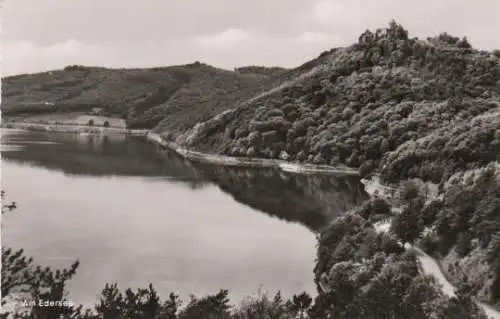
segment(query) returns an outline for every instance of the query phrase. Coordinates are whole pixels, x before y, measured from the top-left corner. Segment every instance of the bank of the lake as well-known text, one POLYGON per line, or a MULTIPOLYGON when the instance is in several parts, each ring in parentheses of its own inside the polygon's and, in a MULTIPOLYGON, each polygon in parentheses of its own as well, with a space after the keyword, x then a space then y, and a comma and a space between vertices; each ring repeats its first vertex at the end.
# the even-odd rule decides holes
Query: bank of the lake
POLYGON ((22 248, 40 264, 55 267, 66 267, 78 257, 82 264, 69 287, 71 300, 88 305, 93 303, 106 282, 118 281, 120 287, 143 287, 151 281, 164 298, 172 291, 179 292, 185 301, 190 293, 201 295, 227 288, 234 303, 260 289, 273 293, 280 289, 285 297, 304 291, 315 294, 312 272, 316 249, 315 229, 365 200, 360 182, 345 182, 343 177, 289 174, 275 169, 227 168, 215 165, 195 165, 170 151, 161 149, 143 139, 119 134, 95 135, 18 130, 2 130, 2 142, 5 149, 2 153, 2 182, 9 199, 18 202, 18 211, 4 216, 4 225, 10 225, 4 232, 3 243, 14 248, 22 248))
POLYGON ((135 136, 146 136, 149 130, 141 129, 130 129, 119 127, 111 127, 97 126, 81 125, 59 124, 20 122, 14 122, 11 121, 2 123, 1 127, 7 129, 16 129, 47 132, 67 133, 103 135, 112 134, 123 134, 135 136))
POLYGON ((166 149, 173 151, 191 161, 218 165, 238 167, 274 168, 282 169, 283 171, 304 174, 318 174, 341 175, 360 175, 357 170, 347 167, 337 167, 325 165, 302 164, 294 163, 285 160, 258 158, 250 158, 236 157, 221 155, 209 154, 186 149, 171 141, 166 140, 156 133, 148 132, 146 135, 148 140, 161 146, 166 149))
POLYGON ((359 175, 358 170, 343 166, 337 166, 306 164, 300 164, 278 159, 233 157, 223 155, 209 154, 187 149, 180 146, 171 141, 166 140, 159 135, 146 129, 132 129, 113 127, 103 127, 84 125, 54 124, 44 123, 15 122, 10 121, 2 124, 2 127, 6 129, 15 129, 37 131, 61 133, 69 133, 97 135, 118 134, 124 134, 134 136, 146 137, 146 139, 156 144, 175 152, 181 156, 191 161, 195 162, 234 167, 276 168, 278 168, 284 171, 302 174, 319 174, 342 175, 359 175))
MULTIPOLYGON (((69 251, 65 250, 59 251, 57 247, 59 244, 53 241, 53 233, 64 233, 64 228, 70 224, 64 222, 64 214, 58 214, 56 219, 48 217, 50 215, 44 210, 43 218, 48 220, 48 224, 43 222, 36 218, 34 218, 37 224, 42 225, 46 225, 41 228, 46 228, 51 230, 47 232, 47 238, 52 240, 47 247, 43 248, 39 248, 31 251, 31 253, 29 249, 27 250, 37 258, 37 260, 42 260, 46 264, 50 265, 63 266, 61 261, 66 263, 80 255, 86 257, 85 259, 88 259, 90 255, 96 253, 95 248, 91 249, 88 253, 77 252, 79 253, 73 257, 67 257, 70 255, 69 251), (58 225, 58 229, 53 229, 54 225, 58 225), (47 248, 52 252, 47 254, 47 248), (54 260, 59 261, 54 264, 54 260), (50 257, 46 258, 44 254, 50 257), (55 247, 48 248, 53 245, 55 247)), ((100 248, 102 245, 102 243, 107 243, 104 245, 110 245, 108 244, 114 241, 109 238, 99 235, 99 229, 102 231, 109 227, 113 228, 113 224, 110 224, 111 221, 115 221, 123 219, 124 217, 133 219, 132 217, 134 214, 133 210, 126 210, 126 212, 123 212, 123 205, 122 198, 134 198, 134 196, 138 198, 148 198, 148 202, 147 205, 149 205, 149 199, 151 195, 140 195, 144 191, 133 191, 133 186, 132 189, 128 194, 122 194, 118 196, 120 198, 119 202, 122 203, 115 207, 118 210, 122 210, 121 216, 115 216, 116 218, 108 216, 106 218, 107 222, 103 225, 97 227, 97 233, 95 226, 100 224, 97 218, 93 218, 95 219, 90 218, 91 222, 87 223, 88 227, 87 234, 79 238, 80 241, 85 239, 89 234, 92 234, 92 237, 101 238, 99 246, 100 248), (90 228, 94 228, 93 230, 89 232, 90 228), (105 225, 109 225, 106 227, 105 225)), ((33 135, 29 135, 27 146, 32 148, 34 145, 38 145, 38 150, 42 152, 42 144, 39 142, 45 142, 44 146, 52 145, 60 143, 67 137, 76 135, 70 134, 66 134, 62 133, 54 134, 50 132, 32 132, 33 135), (31 139, 39 133, 42 134, 41 137, 42 140, 34 141, 31 139), (49 136, 58 136, 53 139, 49 136), (62 136, 64 138, 61 140, 62 136)), ((444 287, 447 294, 453 294, 453 288, 446 279, 444 275, 440 269, 437 265, 436 261, 431 258, 423 253, 419 257, 421 261, 424 268, 425 272, 435 275, 444 287)), ((77 139, 69 139, 71 143, 75 143, 81 146, 84 145, 88 145, 92 147, 92 152, 97 150, 100 152, 104 151, 104 149, 101 150, 95 149, 95 145, 104 145, 102 144, 105 140, 106 136, 94 136, 90 135, 88 136, 84 136, 77 139), (92 142, 89 144, 86 142, 92 142)), ((109 192, 107 194, 104 190, 104 188, 113 189, 122 189, 123 191, 125 185, 134 181, 129 179, 128 182, 124 181, 120 181, 120 178, 114 177, 111 180, 115 180, 116 185, 109 185, 101 187, 91 186, 96 182, 91 180, 93 179, 88 179, 86 183, 90 184, 83 188, 91 189, 91 188, 96 190, 101 189, 100 194, 106 197, 109 192)), ((57 204, 57 196, 50 195, 45 191, 50 190, 50 187, 41 191, 42 188, 47 187, 47 181, 51 181, 51 177, 43 177, 38 180, 42 181, 45 186, 39 185, 38 190, 30 190, 30 194, 34 194, 43 195, 38 199, 44 198, 53 204, 57 204)), ((139 246, 135 245, 133 241, 127 241, 127 244, 123 243, 116 243, 111 246, 116 247, 121 247, 130 246, 130 250, 131 249, 148 246, 150 242, 155 242, 159 240, 161 241, 160 237, 152 239, 150 236, 145 236, 148 238, 142 238, 147 241, 138 240, 144 235, 138 235, 143 232, 136 232, 137 236, 134 237, 137 242, 143 242, 139 246)), ((172 150, 176 151, 177 154, 182 156, 187 159, 192 160, 189 155, 194 153, 189 151, 183 150, 171 144, 168 146, 164 140, 155 141, 155 142, 167 148, 167 150, 162 151, 161 154, 169 153, 172 150)), ((117 277, 116 280, 120 283, 124 283, 125 286, 141 286, 141 280, 145 280, 143 276, 134 277, 134 281, 130 281, 127 276, 131 275, 127 273, 120 278, 117 277)), ((389 188, 385 188, 381 185, 377 184, 377 180, 373 183, 367 183, 365 186, 368 191, 373 194, 377 190, 381 193, 385 193, 389 192, 394 189, 389 188)), ((25 213, 25 218, 20 218, 24 221, 17 226, 19 232, 24 226, 22 228, 20 224, 29 224, 28 220, 34 217, 29 215, 29 211, 33 210, 37 210, 40 205, 40 200, 28 210, 22 212, 21 216, 25 213)), ((198 161, 194 160, 193 162, 207 162, 211 164, 223 164, 223 165, 213 165, 216 166, 224 166, 224 162, 219 158, 215 156, 211 158, 211 155, 204 154, 201 158, 207 158, 210 160, 202 161, 204 160, 198 161)), ((236 293, 235 294, 232 288, 233 296, 236 295, 236 300, 249 293, 255 292, 257 288, 247 286, 247 292, 236 289, 236 293)), ((66 180, 65 182, 61 181, 57 184, 65 185, 66 187, 64 191, 65 193, 67 190, 67 186, 72 185, 74 186, 70 187, 77 189, 76 185, 81 184, 81 181, 77 183, 73 181, 74 177, 66 180)), ((488 314, 490 316, 494 318, 498 318, 498 312, 484 304, 479 303, 488 314)), ((196 288, 198 284, 193 282, 191 288, 177 288, 181 291, 186 291, 198 293, 203 293, 204 290, 200 290, 196 288)), ((76 301, 84 303, 88 305, 93 299, 88 294, 86 297, 77 295, 75 297, 76 301)), ((16 167, 11 165, 8 160, 6 164, 8 165, 5 171, 11 173, 22 168, 24 164, 16 167)), ((81 218, 79 218, 77 223, 70 227, 72 229, 71 233, 78 233, 78 227, 86 224, 84 221, 83 224, 81 218)), ((152 250, 151 254, 146 254, 147 257, 157 256, 161 251, 165 250, 165 246, 164 248, 153 249, 148 248, 147 251, 152 250)), ((79 290, 82 284, 82 280, 77 277, 75 281, 77 283, 71 284, 76 286, 69 286, 75 290, 79 290)), ((103 198, 100 202, 101 204, 106 203, 106 204, 97 209, 112 209, 108 200, 103 198)), ((74 198, 70 199, 69 200, 71 206, 75 203, 79 203, 78 206, 85 207, 92 211, 91 205, 86 206, 79 202, 74 198)), ((279 165, 284 163, 273 163, 272 165, 268 162, 264 161, 264 164, 258 167, 262 167, 266 165, 271 165, 268 167, 279 168, 283 167, 279 165)), ((151 282, 155 283, 155 286, 157 286, 156 282, 159 282, 160 285, 159 290, 166 289, 161 286, 163 281, 157 278, 151 277, 151 282)), ((90 282, 90 275, 93 273, 87 269, 84 273, 85 278, 83 281, 87 281, 90 282)), ((279 255, 283 257, 289 258, 293 255, 296 257, 294 252, 285 253, 279 255)), ((238 210, 227 203, 225 203, 218 206, 220 210, 221 208, 231 206, 231 210, 238 210)), ((132 205, 138 211, 143 211, 144 208, 140 207, 144 205, 144 202, 139 203, 140 206, 132 205)), ((109 280, 108 278, 112 278, 114 277, 107 277, 110 275, 107 274, 97 278, 102 281, 109 280)), ((106 180, 111 181, 110 178, 106 176, 100 177, 102 183, 107 184, 106 180)), ((28 173, 24 179, 25 179, 27 185, 29 179, 33 176, 33 172, 28 173)), ((279 289, 283 290, 286 295, 288 290, 290 293, 299 292, 297 291, 290 291, 294 289, 283 289, 280 287, 279 289)), ((141 226, 143 224, 145 232, 149 224, 146 220, 145 222, 141 222, 141 226)), ((176 206, 180 203, 178 199, 183 196, 175 195, 176 201, 175 199, 176 206)), ((141 189, 148 186, 149 182, 145 181, 147 183, 141 182, 141 189)), ((187 198, 191 196, 188 195, 187 192, 185 197, 186 201, 180 201, 184 203, 193 200, 187 198)), ((170 223, 169 219, 165 219, 163 223, 158 221, 154 223, 162 224, 170 223)), ((113 236, 120 241, 126 235, 123 232, 122 236, 113 236)), ((94 294, 102 287, 97 287, 98 285, 94 283, 94 294)), ((221 246, 222 241, 217 241, 213 247, 213 248, 221 246)), ((228 284, 224 285, 222 280, 217 282, 220 283, 220 287, 228 287, 228 284)), ((135 268, 127 268, 129 272, 135 272, 138 270, 135 268)), ((63 209, 63 211, 70 211, 73 209, 69 206, 63 209)), ((166 201, 164 204, 157 205, 164 207, 169 207, 169 205, 166 201)), ((245 184, 249 182, 247 182, 238 180, 236 184, 245 184)), ((20 189, 13 188, 15 193, 22 193, 20 189)), ((159 182, 164 181, 164 179, 153 178, 153 180, 159 182)), ((82 193, 86 193, 83 189, 77 192, 80 197, 82 193)), ((253 235, 246 240, 252 241, 256 239, 253 235)), ((232 255, 231 250, 229 250, 224 252, 224 254, 232 255)), ((298 242, 294 242, 292 246, 298 247, 300 246, 298 242)), ((274 272, 273 268, 267 272, 268 276, 274 272)), ((147 136, 150 141, 152 140, 152 135, 154 138, 154 135, 148 134, 147 136)), ((198 257, 197 253, 191 256, 197 260, 198 260, 199 256, 198 257)), ((314 256, 314 249, 313 249, 308 252, 313 256, 314 256)), ((261 239, 267 242, 273 242, 273 239, 267 239, 269 240, 261 239)), ((69 239, 67 243, 62 246, 64 246, 73 241, 74 243, 74 240, 69 239)), ((189 228, 188 223, 184 224, 184 229, 189 228)), ((16 239, 15 243, 16 242, 23 242, 23 239, 16 239)), ((315 173, 320 176, 325 174, 319 174, 322 172, 316 171, 315 173)), ((154 157, 153 153, 145 155, 150 157, 154 157)), ((200 202, 206 203, 206 199, 200 199, 200 202)), ((222 218, 226 223, 228 215, 222 218)), ((284 241, 291 234, 283 236, 284 241)), ((247 260, 244 262, 247 262, 256 267, 256 265, 247 260)), ((103 256, 112 253, 108 252, 98 256, 103 256)), ((219 183, 222 181, 221 177, 216 179, 219 183)), ((131 229, 126 233, 133 233, 135 232, 131 229)), ((146 268, 140 267, 141 271, 151 266, 146 266, 146 268)), ((313 294, 313 289, 309 288, 308 291, 313 294)), ((232 158, 233 162, 228 161, 228 162, 237 164, 238 162, 233 160, 232 158)), ((250 199, 250 202, 254 202, 258 199, 250 199)), ((238 231, 239 227, 233 227, 234 230, 238 231)), ((93 193, 92 198, 96 196, 98 197, 100 196, 93 193)), ((187 260, 186 262, 182 267, 187 267, 187 260)), ((212 292, 208 288, 204 291, 208 292, 212 292)), ((210 271, 215 271, 215 268, 212 267, 210 271)), ((187 214, 189 210, 183 212, 183 214, 187 214)), ((149 219, 142 215, 141 215, 141 218, 149 219)), ((157 263, 160 261, 159 259, 152 263, 157 263)), ((241 190, 239 190, 234 193, 241 193, 241 190)), ((249 271, 248 269, 244 270, 240 269, 240 271, 249 271)), ((8 180, 9 173, 3 175, 6 175, 8 180)), ((143 253, 140 258, 145 258, 143 253)), ((208 247, 203 248, 208 250, 211 251, 208 247)), ((240 199, 240 197, 233 197, 236 199, 240 199)), ((241 247, 237 247, 237 250, 241 249, 241 247)), ((172 284, 170 281, 167 286, 172 284)), ((320 196, 321 198, 325 198, 325 196, 320 196)), ((259 200, 262 200, 262 197, 259 197, 259 200)), ((31 207, 29 206, 24 206, 25 204, 22 205, 25 207, 31 207)), ((98 262, 96 259, 93 263, 98 262)), ((265 284, 264 288, 269 285, 265 284)), ((18 133, 22 135, 22 132, 18 132, 18 133)), ((15 138, 11 140, 15 142, 15 138)), ((105 143, 109 144, 109 140, 105 143)), ((178 245, 182 246, 182 242, 178 245)), ((308 266, 312 268, 312 264, 308 266)), ((141 165, 142 168, 146 165, 141 165)), ((314 258, 314 257, 311 257, 311 261, 314 258)), ((245 162, 244 164, 240 166, 245 166, 245 162)), ((209 197, 214 195, 212 193, 209 197)), ((235 261, 232 259, 231 263, 235 261)), ((218 285, 215 283, 214 287, 218 285)), ((230 166, 236 166, 234 165, 227 165, 230 166)), ((125 262, 124 260, 119 263, 125 262)), ((285 277, 282 278, 286 281, 285 277)), ((116 143, 115 141, 110 143, 116 143)), ((172 158, 168 159, 172 161, 172 158)), ((160 199, 163 196, 159 196, 160 199)), ((261 240, 257 241, 261 243, 261 240)), ((36 244, 40 246, 40 243, 36 244)), ((27 244, 23 244, 24 247, 27 244)), ((169 258, 166 255, 165 258, 169 258)), ((260 260, 259 263, 263 263, 260 260)), ((32 165, 27 165, 30 167, 32 165)), ((217 268, 221 266, 220 264, 217 268)), ((158 272, 157 275, 161 273, 158 272)), ((194 273, 190 275, 191 277, 194 273)), ((12 224, 12 221, 9 222, 12 224)), ((261 231, 258 232, 261 234, 261 231)), ((109 149, 109 145, 107 146, 109 149)), ((101 216, 103 215, 97 214, 101 216)), ((211 216, 211 218, 215 216, 211 216)), ((206 274, 208 275, 208 271, 206 274)), ((310 283, 312 284, 312 280, 310 283)), ((160 228, 157 229, 160 230, 160 228)))

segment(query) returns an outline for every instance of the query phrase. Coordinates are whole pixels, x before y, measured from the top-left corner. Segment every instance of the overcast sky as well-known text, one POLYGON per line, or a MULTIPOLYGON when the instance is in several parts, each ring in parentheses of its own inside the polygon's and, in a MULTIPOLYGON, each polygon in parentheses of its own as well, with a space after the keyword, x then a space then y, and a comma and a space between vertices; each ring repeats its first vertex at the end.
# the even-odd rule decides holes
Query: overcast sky
POLYGON ((70 64, 77 64, 114 67, 142 67, 190 63, 197 60, 220 67, 231 69, 236 66, 259 65, 293 67, 319 55, 322 51, 334 47, 352 44, 366 28, 373 29, 386 26, 393 18, 409 30, 411 36, 427 37, 446 31, 457 36, 467 36, 475 47, 487 49, 500 48, 500 20, 497 15, 500 10, 500 0, 272 0, 2 0, 2 67, 4 75, 41 71, 61 68, 70 64))

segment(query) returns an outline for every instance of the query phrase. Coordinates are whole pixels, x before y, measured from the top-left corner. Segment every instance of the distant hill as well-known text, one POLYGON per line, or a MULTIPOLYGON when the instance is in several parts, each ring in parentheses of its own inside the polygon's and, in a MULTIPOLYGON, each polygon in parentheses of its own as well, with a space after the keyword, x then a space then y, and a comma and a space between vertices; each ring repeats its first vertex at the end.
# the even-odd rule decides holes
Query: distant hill
POLYGON ((420 177, 438 182, 458 171, 498 160, 500 137, 500 58, 498 52, 479 51, 471 47, 466 38, 461 39, 445 33, 425 40, 410 37, 403 27, 394 22, 387 28, 364 32, 357 43, 345 48, 335 48, 294 69, 247 66, 228 71, 197 62, 186 65, 145 69, 112 69, 78 66, 69 66, 62 70, 3 78, 2 106, 3 116, 91 110, 96 107, 102 108, 104 115, 126 118, 129 128, 150 128, 168 138, 193 149, 236 156, 275 158, 283 157, 293 161, 334 165, 343 164, 360 169, 363 175, 380 171, 389 182, 403 178, 420 177))
MULTIPOLYGON (((414 178, 440 185, 441 197, 418 213, 430 214, 428 228, 436 231, 434 239, 442 256, 451 256, 458 247, 463 260, 481 260, 485 276, 474 280, 485 292, 481 299, 497 303, 500 299, 500 203, 499 199, 500 171, 494 164, 500 162, 500 53, 474 49, 468 41, 445 33, 425 39, 411 38, 402 25, 392 22, 387 28, 364 32, 353 45, 329 50, 296 68, 286 69, 249 66, 230 71, 218 69, 201 63, 152 69, 111 69, 71 66, 63 70, 4 78, 3 86, 3 112, 7 117, 19 114, 65 112, 102 107, 107 114, 124 117, 131 128, 149 128, 181 146, 200 151, 242 157, 281 158, 294 162, 337 165, 345 165, 359 169, 362 176, 380 174, 384 183, 398 183, 414 178), (444 187, 458 174, 465 174, 463 183, 444 187), (480 183, 474 185, 474 173, 480 183)), ((473 274, 479 268, 467 262, 465 270, 473 274)), ((328 252, 325 256, 332 255, 327 243, 320 243, 320 248, 328 252)))
POLYGON ((5 116, 37 114, 50 114, 56 112, 90 111, 94 108, 102 108, 105 115, 126 118, 130 128, 152 128, 161 120, 168 116, 183 129, 191 127, 199 121, 205 120, 234 105, 238 101, 265 84, 270 76, 262 72, 237 72, 220 69, 197 62, 192 64, 167 67, 143 69, 111 69, 73 65, 61 70, 32 74, 19 75, 3 78, 2 111, 5 116), (228 102, 225 105, 219 102, 224 99, 228 102), (176 115, 180 115, 180 121, 176 121, 176 115), (208 100, 215 101, 207 104, 208 100))
POLYGON ((273 67, 253 66, 247 66, 243 67, 239 67, 234 69, 235 72, 242 74, 260 74, 265 75, 276 76, 281 74, 287 71, 287 69, 279 67, 273 67))

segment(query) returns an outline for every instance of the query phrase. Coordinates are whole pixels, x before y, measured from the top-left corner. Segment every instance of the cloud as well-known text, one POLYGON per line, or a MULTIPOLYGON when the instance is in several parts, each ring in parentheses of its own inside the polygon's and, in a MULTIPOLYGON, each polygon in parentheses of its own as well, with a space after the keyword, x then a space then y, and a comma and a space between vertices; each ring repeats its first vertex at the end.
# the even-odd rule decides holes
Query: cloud
POLYGON ((200 56, 199 60, 212 65, 224 68, 231 69, 238 66, 253 65, 281 66, 282 67, 295 67, 305 62, 318 56, 321 52, 339 45, 340 36, 332 33, 322 32, 299 32, 287 36, 255 31, 250 32, 241 30, 229 32, 229 30, 216 34, 193 39, 190 43, 190 47, 184 50, 190 54, 200 56))
POLYGON ((224 48, 224 47, 236 45, 245 41, 249 39, 252 36, 246 31, 241 29, 235 28, 229 28, 220 33, 205 35, 195 37, 191 40, 196 44, 207 46, 211 46, 224 48))
POLYGON ((325 50, 335 47, 349 45, 357 41, 359 35, 367 29, 386 27, 392 18, 408 29, 410 36, 427 37, 446 31, 455 36, 467 36, 474 47, 482 48, 500 48, 500 37, 496 36, 500 27, 496 14, 500 11, 500 0, 432 0, 412 1, 390 0, 269 0, 194 0, 176 1, 150 0, 132 4, 132 0, 74 0, 69 2, 58 0, 6 1, 2 30, 4 71, 8 74, 43 71, 48 69, 61 68, 69 64, 79 64, 115 67, 143 67, 189 63, 197 60, 225 68, 251 64, 293 67, 315 57, 325 50), (125 2, 130 5, 122 6, 118 15, 117 5, 125 2))
POLYGON ((300 43, 307 44, 328 44, 332 46, 333 47, 339 44, 341 38, 342 37, 336 34, 330 34, 322 32, 304 32, 295 38, 296 41, 300 43))
POLYGON ((33 42, 21 41, 3 46, 4 53, 3 75, 38 72, 63 68, 68 65, 79 64, 91 66, 114 67, 143 67, 164 66, 191 63, 197 60, 219 67, 229 69, 240 66, 249 65, 267 65, 272 66, 295 67, 315 57, 325 50, 337 46, 340 38, 338 35, 325 32, 304 32, 293 34, 289 36, 276 35, 255 31, 251 32, 236 28, 228 28, 222 32, 202 35, 181 41, 150 42, 129 46, 114 47, 94 45, 73 39, 44 46, 33 42))
POLYGON ((316 23, 322 25, 329 25, 345 12, 345 9, 340 2, 336 1, 328 0, 322 0, 315 2, 312 8, 312 20, 316 23))
POLYGON ((409 30, 411 36, 423 38, 437 35, 442 32, 447 32, 455 36, 467 36, 475 47, 490 49, 500 46, 500 38, 495 36, 495 30, 500 29, 499 20, 494 16, 500 9, 500 0, 481 0, 477 1, 463 0, 434 0, 412 1, 390 0, 317 0, 312 2, 310 7, 302 13, 295 16, 295 20, 301 30, 312 32, 321 32, 342 35, 342 45, 348 45, 356 41, 357 37, 366 29, 374 30, 382 27, 386 27, 391 20, 395 20, 409 30))
POLYGON ((51 69, 59 69, 72 64, 95 65, 102 66, 108 64, 114 60, 114 53, 110 49, 83 43, 73 39, 45 46, 42 46, 32 42, 26 41, 21 41, 9 44, 3 46, 2 69, 4 75, 9 75, 22 73, 43 71, 51 69))

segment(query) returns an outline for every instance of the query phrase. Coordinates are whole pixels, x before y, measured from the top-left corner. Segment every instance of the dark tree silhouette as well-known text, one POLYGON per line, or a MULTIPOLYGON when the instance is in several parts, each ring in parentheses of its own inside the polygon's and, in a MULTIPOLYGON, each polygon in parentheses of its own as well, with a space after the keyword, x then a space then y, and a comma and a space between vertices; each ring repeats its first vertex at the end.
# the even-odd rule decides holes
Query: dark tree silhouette
POLYGON ((409 206, 404 208, 400 214, 395 216, 392 221, 390 229, 392 233, 393 233, 401 240, 403 244, 407 243, 412 244, 418 239, 420 238, 424 229, 424 223, 419 210, 416 208, 409 206))
MULTIPOLYGON (((58 318, 62 314, 70 314, 79 311, 71 306, 66 298, 64 289, 67 281, 73 277, 79 265, 79 261, 75 261, 68 269, 58 270, 54 270, 48 267, 43 268, 39 265, 35 265, 33 258, 25 256, 23 249, 15 250, 2 246, 1 291, 1 302, 2 306, 7 306, 10 301, 14 306, 21 307, 20 300, 33 301, 37 303, 40 301, 55 301, 62 302, 62 306, 58 305, 53 307, 32 307, 29 312, 30 318, 58 318)), ((2 205, 2 214, 17 208, 14 202, 11 205, 2 205)), ((1 193, 2 203, 5 199, 6 193, 3 190, 1 193)), ((9 312, 2 314, 3 318, 8 318, 9 312)))

